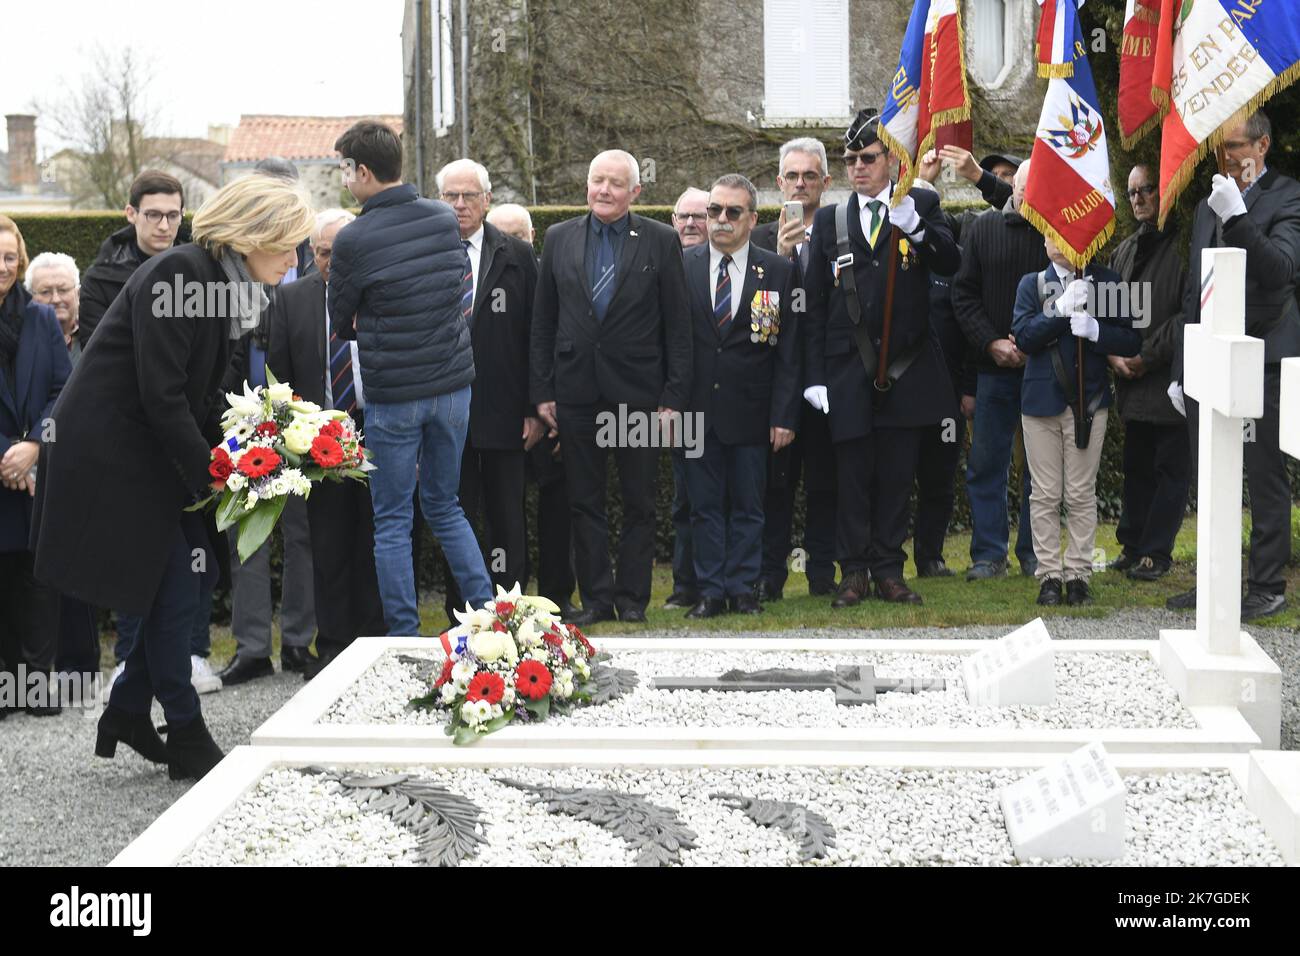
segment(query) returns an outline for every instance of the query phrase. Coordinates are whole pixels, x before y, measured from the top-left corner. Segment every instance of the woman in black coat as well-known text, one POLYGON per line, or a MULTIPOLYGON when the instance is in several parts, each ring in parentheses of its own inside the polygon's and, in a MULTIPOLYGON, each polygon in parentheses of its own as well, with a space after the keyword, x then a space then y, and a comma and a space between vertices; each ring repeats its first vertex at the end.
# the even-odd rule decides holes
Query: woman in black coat
POLYGON ((266 302, 258 283, 274 285, 296 261, 296 248, 315 223, 307 197, 291 183, 255 175, 227 185, 199 209, 192 222, 193 242, 151 257, 133 275, 105 315, 53 411, 58 440, 45 447, 35 515, 36 577, 74 598, 143 618, 99 724, 96 754, 111 758, 119 740, 157 763, 167 762, 172 779, 203 776, 223 756, 206 729, 190 676, 189 638, 202 576, 213 558, 203 517, 183 509, 208 494, 210 449, 221 441, 219 421, 225 407, 220 387, 234 343, 266 302), (169 732, 164 745, 148 715, 155 696, 163 707, 169 732))
MULTIPOLYGON (((43 691, 17 672, 22 665, 29 675, 40 674, 47 680, 54 667, 58 646, 58 595, 38 582, 33 575, 33 554, 29 547, 32 498, 36 484, 36 464, 41 444, 55 436, 47 426, 53 406, 71 371, 71 363, 52 307, 35 303, 19 279, 29 265, 25 244, 16 223, 0 215, 0 668, 23 694, 33 690, 23 709, 38 717, 59 713, 48 683, 43 691)), ((0 720, 10 711, 0 699, 0 720)))

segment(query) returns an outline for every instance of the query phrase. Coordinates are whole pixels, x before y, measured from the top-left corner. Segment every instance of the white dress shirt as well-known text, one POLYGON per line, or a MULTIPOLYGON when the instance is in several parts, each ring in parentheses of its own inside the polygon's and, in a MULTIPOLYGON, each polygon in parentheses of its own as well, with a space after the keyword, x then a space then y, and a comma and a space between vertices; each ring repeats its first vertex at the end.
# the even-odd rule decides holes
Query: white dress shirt
MULTIPOLYGON (((330 370, 332 351, 329 345, 332 331, 328 305, 328 294, 326 288, 325 321, 325 340, 327 344, 325 359, 325 408, 333 408, 332 384, 330 370)), ((359 359, 358 342, 354 339, 350 341, 351 361, 351 368, 354 381, 354 393, 357 409, 364 409, 365 405, 362 383, 362 374, 359 359)))
POLYGON ((477 231, 468 238, 469 245, 467 250, 470 260, 474 290, 474 303, 477 304, 477 291, 480 279, 480 266, 484 234, 484 230, 481 224, 477 231))
MULTIPOLYGON (((735 253, 731 254, 732 258, 728 268, 730 279, 731 314, 733 319, 738 310, 744 286, 744 279, 747 267, 749 246, 748 243, 735 253)), ((723 254, 710 243, 709 266, 710 302, 716 308, 717 277, 723 254)))

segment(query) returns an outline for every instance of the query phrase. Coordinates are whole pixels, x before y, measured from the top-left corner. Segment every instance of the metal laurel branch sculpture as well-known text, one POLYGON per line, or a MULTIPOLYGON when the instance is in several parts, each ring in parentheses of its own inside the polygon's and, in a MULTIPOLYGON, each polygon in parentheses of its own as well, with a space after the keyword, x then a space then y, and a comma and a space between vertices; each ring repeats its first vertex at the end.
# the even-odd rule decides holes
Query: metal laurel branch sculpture
POLYGON ((566 814, 595 824, 620 837, 637 851, 634 865, 647 867, 680 864, 680 851, 696 848, 696 834, 681 823, 675 810, 654 804, 639 795, 594 789, 566 789, 534 786, 502 777, 497 783, 535 794, 533 802, 545 804, 548 812, 566 814))
POLYGON ((343 774, 317 767, 301 769, 302 774, 314 775, 337 784, 342 793, 370 812, 385 814, 396 824, 410 831, 417 838, 419 859, 424 865, 451 867, 478 853, 480 845, 488 841, 479 833, 481 812, 477 805, 462 795, 403 773, 373 775, 343 774))
POLYGON ((758 826, 779 829, 799 845, 799 861, 803 862, 825 858, 827 849, 836 847, 834 827, 822 816, 797 803, 745 797, 733 794, 715 793, 710 797, 729 807, 742 812, 758 826))

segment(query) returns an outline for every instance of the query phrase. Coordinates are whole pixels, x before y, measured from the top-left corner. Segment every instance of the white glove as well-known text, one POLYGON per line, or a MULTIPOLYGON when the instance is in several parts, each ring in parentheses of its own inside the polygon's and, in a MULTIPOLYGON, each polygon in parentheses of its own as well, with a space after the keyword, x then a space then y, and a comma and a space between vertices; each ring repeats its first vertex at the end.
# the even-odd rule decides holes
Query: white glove
POLYGON ((904 195, 896 206, 889 206, 888 211, 888 217, 892 225, 896 226, 904 233, 910 235, 916 232, 921 223, 920 217, 916 210, 914 201, 910 195, 904 195))
POLYGON ((1070 319, 1071 334, 1086 339, 1092 342, 1097 342, 1099 337, 1099 322, 1086 312, 1080 311, 1071 312, 1070 319))
POLYGON ((1226 223, 1232 217, 1246 213, 1247 209, 1239 187, 1235 181, 1221 174, 1215 174, 1212 180, 1213 184, 1211 193, 1207 200, 1210 207, 1219 218, 1221 222, 1226 223))
POLYGON ((816 410, 821 411, 825 414, 829 414, 829 403, 827 386, 822 385, 816 385, 806 388, 803 393, 803 396, 816 410))
POLYGON ((1167 391, 1172 404, 1179 413, 1185 418, 1186 414, 1184 394, 1179 381, 1172 381, 1167 391))
POLYGON ((1065 288, 1057 298, 1055 305, 1058 315, 1067 315, 1086 310, 1090 293, 1090 283, 1082 279, 1073 279, 1065 288))

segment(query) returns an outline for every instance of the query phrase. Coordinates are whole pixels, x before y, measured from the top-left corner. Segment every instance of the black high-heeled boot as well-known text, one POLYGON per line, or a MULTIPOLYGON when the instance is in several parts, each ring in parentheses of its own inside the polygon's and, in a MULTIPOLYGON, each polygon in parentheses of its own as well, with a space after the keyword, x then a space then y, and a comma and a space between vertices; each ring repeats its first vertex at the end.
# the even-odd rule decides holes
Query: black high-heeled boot
POLYGON ((184 726, 169 726, 168 737, 165 745, 169 776, 173 780, 200 779, 223 759, 224 755, 209 733, 201 714, 184 726))
POLYGON ((95 751, 96 756, 110 758, 114 757, 118 741, 125 744, 148 760, 159 764, 168 762, 167 746, 155 729, 148 714, 131 714, 110 704, 105 709, 98 723, 95 751))

